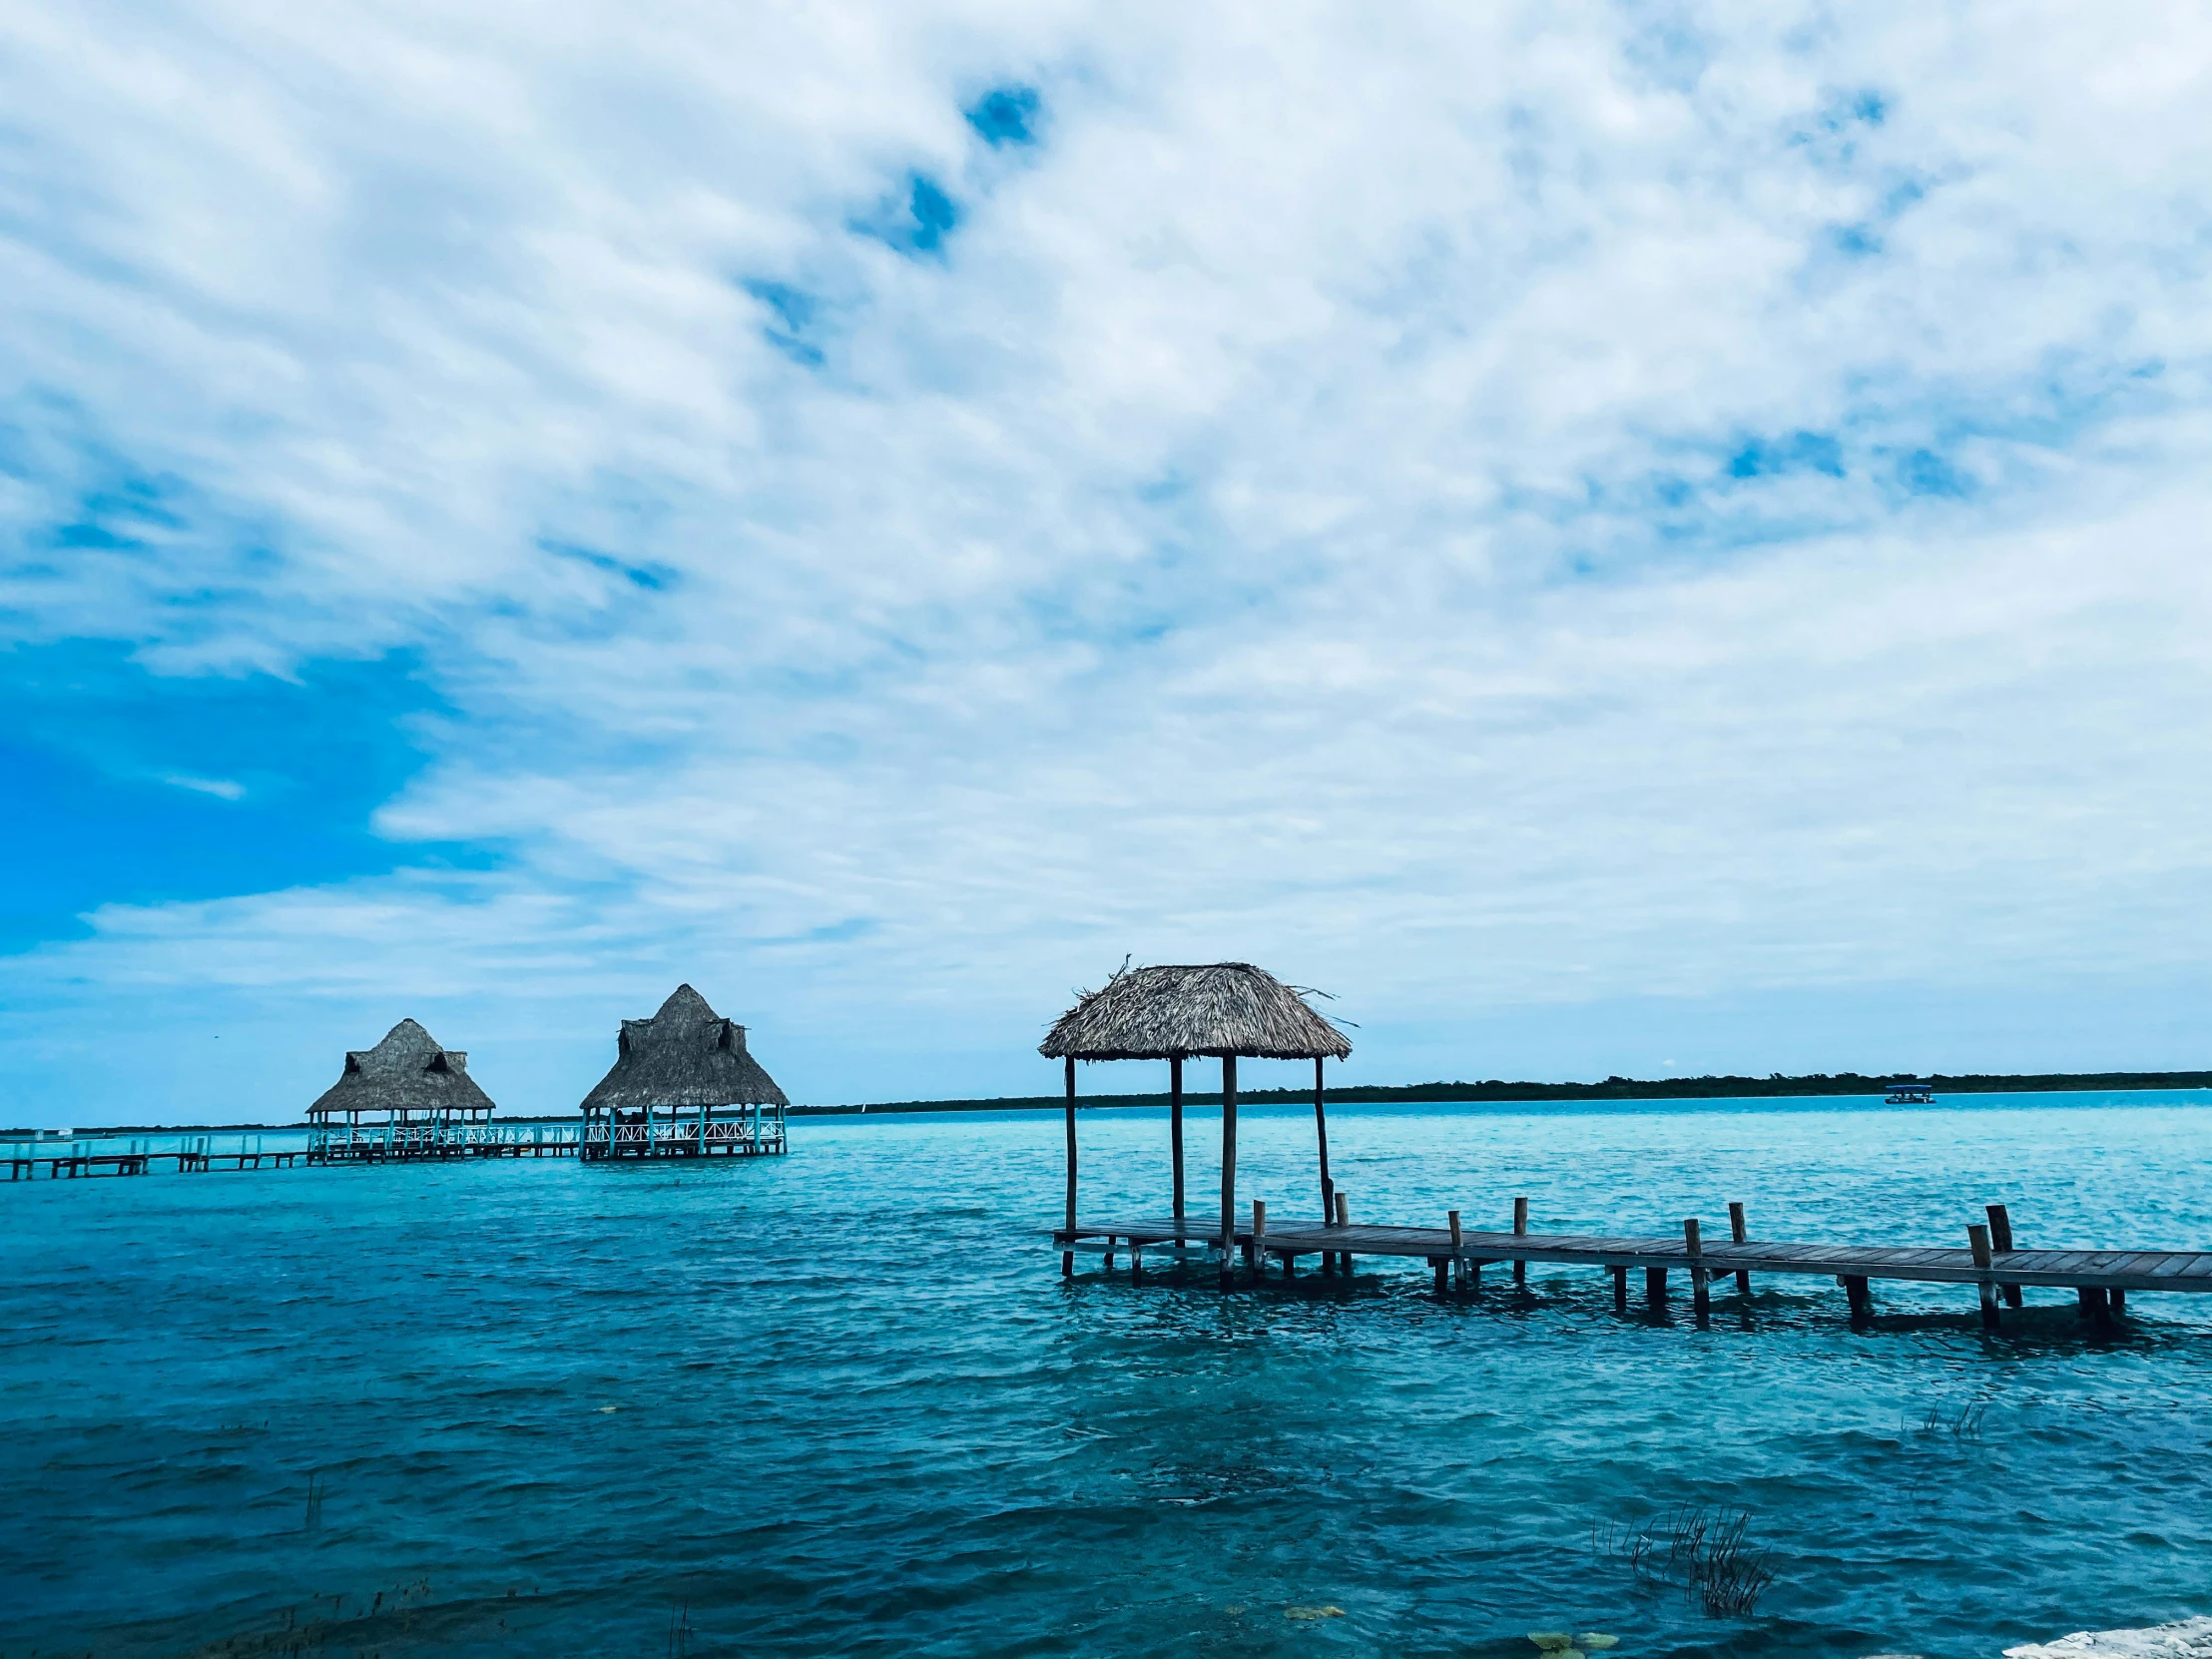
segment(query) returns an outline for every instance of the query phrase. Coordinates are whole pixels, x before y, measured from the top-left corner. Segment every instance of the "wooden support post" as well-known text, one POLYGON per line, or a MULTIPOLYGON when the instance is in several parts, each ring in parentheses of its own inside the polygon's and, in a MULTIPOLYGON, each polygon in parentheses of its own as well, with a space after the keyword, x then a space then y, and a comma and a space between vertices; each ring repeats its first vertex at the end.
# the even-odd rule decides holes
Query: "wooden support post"
POLYGON ((1447 1226, 1452 1248, 1451 1265, 1450 1270, 1453 1284, 1459 1289, 1464 1289, 1466 1263, 1459 1253, 1463 1240, 1461 1214, 1458 1210, 1452 1210, 1447 1213, 1447 1226))
POLYGON ((1179 1223, 1184 1219, 1186 1211, 1183 1106, 1183 1056, 1170 1057, 1170 1084, 1173 1218, 1179 1223))
MULTIPOLYGON (((1517 1237, 1527 1235, 1528 1199, 1524 1197, 1515 1197, 1513 1211, 1513 1234, 1517 1237)), ((1517 1258, 1513 1263, 1513 1275, 1516 1285, 1524 1284, 1526 1276, 1526 1262, 1517 1258)))
POLYGON ((1868 1278, 1860 1276, 1845 1276, 1842 1281, 1847 1293, 1852 1318, 1855 1323, 1871 1318, 1873 1310, 1868 1278))
POLYGON ((2107 1292, 2107 1303, 2108 1311, 2115 1323, 2125 1317, 2125 1289, 2113 1288, 2107 1292))
POLYGON ((2109 1293, 2101 1287, 2078 1287, 2077 1295, 2081 1316, 2098 1330, 2108 1329, 2112 1323, 2112 1298, 2119 1293, 2109 1293))
POLYGON ((1450 1259, 1446 1257, 1433 1256, 1427 1259, 1432 1271, 1433 1291, 1438 1298, 1444 1298, 1448 1293, 1448 1276, 1450 1259))
POLYGON ((1223 1121, 1222 1134, 1221 1217, 1222 1280, 1225 1287, 1232 1283, 1235 1234, 1236 1094, 1236 1056, 1226 1054, 1222 1059, 1223 1121))
POLYGON ((1702 1325, 1710 1319, 1710 1298, 1707 1274, 1702 1262, 1701 1222, 1693 1218, 1684 1220, 1683 1227, 1687 1251, 1690 1261, 1689 1272, 1693 1294, 1693 1304, 1696 1317, 1702 1325))
MULTIPOLYGON (((1339 1229, 1349 1229, 1349 1196, 1340 1190, 1334 1192, 1336 1214, 1335 1223, 1339 1229)), ((1348 1277, 1353 1273, 1351 1252, 1346 1251, 1337 1252, 1338 1271, 1348 1277)))
POLYGON ((1110 1234, 1106 1238, 1104 1252, 1102 1258, 1102 1268, 1104 1272, 1110 1275, 1113 1267, 1115 1250, 1115 1236, 1110 1234))
MULTIPOLYGON (((1732 1241, 1740 1245, 1748 1242, 1748 1232, 1745 1208, 1741 1202, 1730 1202, 1729 1207, 1732 1241)), ((1749 1271, 1739 1271, 1735 1276, 1739 1295, 1748 1296, 1752 1293, 1751 1277, 1749 1271)))
POLYGON ((1317 1055, 1315 1059, 1315 1105, 1322 1213, 1325 1223, 1333 1208, 1333 1183, 1330 1172, 1325 1105, 1324 1070, 1325 1058, 1317 1055))
MULTIPOLYGON (((1065 1059, 1065 1224, 1071 1245, 1077 1221, 1077 1190, 1078 1174, 1075 1108, 1076 1096, 1076 1060, 1072 1054, 1065 1059)), ((1073 1277, 1074 1253, 1071 1249, 1063 1253, 1063 1277, 1073 1277)))
POLYGON ((1131 1278, 1132 1284, 1141 1282, 1143 1269, 1142 1252, 1142 1242, 1132 1237, 1130 1244, 1131 1278))
POLYGON ((1628 1294, 1627 1283, 1628 1269, 1626 1265, 1615 1265, 1610 1270, 1613 1283, 1614 1306, 1617 1313, 1625 1313, 1627 1308, 1628 1294))
POLYGON ((1645 1273, 1647 1304, 1650 1310, 1656 1314, 1664 1307, 1667 1297, 1667 1269, 1647 1266, 1645 1273))
MULTIPOLYGON (((1985 1224, 1970 1224, 1967 1228, 1973 1267, 1986 1273, 1992 1265, 1989 1230, 1985 1224)), ((1978 1282, 1981 1322, 1985 1330, 1998 1330, 2000 1323, 1996 1290, 1993 1281, 1984 1278, 1978 1282)))
MULTIPOLYGON (((1985 1207, 1993 1254, 2011 1253, 2015 1249, 2006 1206, 1999 1204, 1993 1204, 1985 1207)), ((2002 1297, 2007 1306, 2017 1309, 2024 1305, 2023 1287, 2013 1283, 2006 1283, 2001 1288, 2002 1297)))
POLYGON ((1267 1208, 1265 1201, 1255 1199, 1252 1206, 1253 1218, 1251 1242, 1247 1249, 1247 1261, 1255 1284, 1261 1278, 1265 1260, 1264 1243, 1266 1234, 1267 1208))

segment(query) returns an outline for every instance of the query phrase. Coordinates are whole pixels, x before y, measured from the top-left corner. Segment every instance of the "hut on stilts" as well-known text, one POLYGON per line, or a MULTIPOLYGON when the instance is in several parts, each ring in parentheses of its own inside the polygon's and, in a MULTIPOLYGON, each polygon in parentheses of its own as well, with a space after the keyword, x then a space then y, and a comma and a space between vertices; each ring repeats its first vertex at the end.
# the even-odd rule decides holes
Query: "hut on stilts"
MULTIPOLYGON (((1221 1060, 1223 1109, 1220 1213, 1214 1224, 1225 1285, 1231 1280, 1236 1230, 1237 1059, 1313 1059, 1322 1224, 1334 1220, 1335 1192, 1329 1171, 1324 1076, 1325 1061, 1348 1058, 1352 1045, 1339 1029, 1310 1006, 1302 993, 1248 962, 1162 966, 1122 968, 1098 991, 1085 993, 1053 1026, 1039 1052, 1065 1061, 1066 1200, 1065 1227, 1068 1244, 1077 1230, 1076 1062, 1133 1059, 1167 1060, 1169 1066, 1173 1220, 1185 1221, 1183 1063, 1194 1056, 1221 1060)), ((1073 1249, 1062 1253, 1063 1275, 1073 1273, 1073 1249)))
POLYGON ((585 1159, 744 1156, 785 1153, 787 1096, 748 1050, 745 1027, 720 1016, 692 986, 683 983, 649 1019, 621 1021, 616 1064, 583 1101, 582 1155, 585 1159))
POLYGON ((308 1107, 308 1163, 334 1163, 464 1156, 486 1138, 494 1104, 466 1070, 467 1053, 444 1048, 414 1019, 399 1021, 373 1049, 347 1052, 339 1080, 308 1107))

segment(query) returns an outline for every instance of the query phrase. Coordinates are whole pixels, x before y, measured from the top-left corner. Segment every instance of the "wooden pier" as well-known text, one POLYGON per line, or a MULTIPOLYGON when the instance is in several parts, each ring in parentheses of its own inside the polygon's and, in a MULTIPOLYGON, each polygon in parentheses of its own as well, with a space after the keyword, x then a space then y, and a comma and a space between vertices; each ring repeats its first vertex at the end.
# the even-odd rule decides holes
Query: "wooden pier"
POLYGON ((159 1150, 137 1139, 118 1150, 94 1150, 80 1142, 52 1153, 34 1150, 37 1143, 0 1144, 0 1164, 7 1166, 7 1180, 147 1175, 166 1167, 178 1173, 234 1172, 315 1165, 576 1156, 582 1148, 582 1125, 397 1125, 316 1127, 303 1146, 268 1148, 258 1136, 229 1150, 216 1147, 212 1136, 191 1136, 178 1146, 159 1150))
POLYGON ((1102 1253, 1109 1272, 1118 1249, 1129 1251, 1131 1278, 1142 1278, 1146 1247, 1201 1248, 1213 1258, 1226 1288, 1240 1267, 1247 1282, 1257 1281, 1271 1258, 1289 1277, 1302 1257, 1318 1257, 1323 1273, 1349 1273, 1356 1255, 1416 1260, 1430 1267, 1438 1295, 1479 1288, 1481 1268, 1510 1263, 1517 1281, 1529 1262, 1585 1267, 1610 1273, 1616 1310, 1628 1310, 1630 1272, 1642 1271, 1646 1305, 1656 1312, 1668 1303, 1671 1276, 1680 1275, 1700 1318, 1709 1311, 1715 1283, 1733 1278, 1738 1293, 1749 1293, 1755 1273, 1823 1278, 1844 1288, 1854 1320, 1872 1316, 1871 1284, 1880 1280, 1974 1286, 1984 1326, 1998 1328, 2001 1305, 2020 1309, 2026 1287, 2072 1290, 2082 1316, 2104 1325, 2123 1313, 2129 1292, 2212 1293, 2212 1252, 2014 1250, 2006 1208, 1988 1206, 1986 1221, 1968 1226, 1966 1248, 1831 1245, 1749 1239, 1742 1205, 1732 1205, 1729 1239, 1705 1240, 1700 1220, 1688 1220, 1680 1238, 1597 1235, 1540 1235, 1525 1232, 1526 1199, 1515 1200, 1516 1230, 1509 1232, 1466 1231, 1453 1211, 1445 1228, 1351 1225, 1341 1192, 1337 1221, 1272 1219, 1262 1202, 1230 1232, 1234 1250, 1224 1253, 1220 1216, 1090 1221, 1051 1233, 1065 1267, 1072 1252, 1102 1253))
POLYGON ((305 1149, 215 1151, 204 1148, 187 1148, 163 1151, 86 1152, 27 1154, 10 1151, 0 1156, 9 1168, 9 1180, 36 1179, 43 1165, 49 1178, 66 1178, 145 1175, 162 1161, 170 1161, 179 1173, 289 1167, 308 1158, 305 1149))

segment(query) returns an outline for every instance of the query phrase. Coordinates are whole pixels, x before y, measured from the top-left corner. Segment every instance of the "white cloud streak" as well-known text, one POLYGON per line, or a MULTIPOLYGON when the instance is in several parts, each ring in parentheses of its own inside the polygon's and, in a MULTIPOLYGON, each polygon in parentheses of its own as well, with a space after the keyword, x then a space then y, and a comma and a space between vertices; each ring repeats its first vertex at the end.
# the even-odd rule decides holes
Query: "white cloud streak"
POLYGON ((1435 1029, 1518 1006, 1912 982, 1937 996, 2019 986, 2023 1032, 2064 975, 2202 976, 2211 875, 2206 569, 2212 31, 2193 9, 1695 7, 802 7, 297 10, 211 2, 187 14, 36 5, 12 20, 0 154, 0 371, 22 454, 0 500, 24 547, 0 591, 24 638, 125 637, 158 672, 290 671, 313 656, 415 648, 451 706, 430 770, 378 817, 385 834, 509 846, 496 872, 101 912, 93 935, 16 961, 17 1000, 85 1007, 161 984, 235 1006, 451 994, 485 1010, 550 996, 634 1014, 679 970, 819 1057, 822 1094, 903 1094, 894 1060, 837 1061, 841 1030, 927 1055, 1028 1028, 1119 957, 1250 956, 1435 1029), (36 538, 115 468, 176 481, 177 500, 130 551, 45 554, 36 538), (993 149, 959 113, 988 87, 1034 85, 1041 144, 993 149), (961 215, 933 253, 876 240, 924 175, 961 215))

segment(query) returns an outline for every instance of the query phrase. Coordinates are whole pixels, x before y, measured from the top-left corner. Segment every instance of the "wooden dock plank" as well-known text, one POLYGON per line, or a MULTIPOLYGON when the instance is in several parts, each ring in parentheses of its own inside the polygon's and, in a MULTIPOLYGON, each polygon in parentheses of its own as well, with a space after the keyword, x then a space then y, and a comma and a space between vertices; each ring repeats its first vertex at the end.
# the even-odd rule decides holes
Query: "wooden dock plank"
MULTIPOLYGON (((1698 1258, 1709 1273, 1751 1272, 1964 1284, 1995 1280, 2033 1286, 2212 1291, 2212 1252, 2016 1251, 1993 1257, 1990 1269, 1976 1269, 1969 1251, 1952 1247, 1829 1245, 1790 1241, 1749 1241, 1711 1245, 1698 1258)), ((1516 1260, 1557 1265, 1678 1271, 1690 1264, 1683 1239, 1601 1234, 1550 1235, 1462 1232, 1455 1246, 1448 1229, 1377 1225, 1335 1226, 1313 1219, 1270 1219, 1260 1247, 1280 1259, 1325 1252, 1475 1263, 1516 1260)), ((1074 1230, 1055 1230, 1053 1236, 1063 1246, 1092 1239, 1214 1248, 1222 1236, 1219 1217, 1187 1216, 1080 1222, 1074 1230)), ((1233 1243, 1253 1244, 1249 1221, 1240 1218, 1233 1243)))

